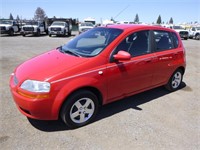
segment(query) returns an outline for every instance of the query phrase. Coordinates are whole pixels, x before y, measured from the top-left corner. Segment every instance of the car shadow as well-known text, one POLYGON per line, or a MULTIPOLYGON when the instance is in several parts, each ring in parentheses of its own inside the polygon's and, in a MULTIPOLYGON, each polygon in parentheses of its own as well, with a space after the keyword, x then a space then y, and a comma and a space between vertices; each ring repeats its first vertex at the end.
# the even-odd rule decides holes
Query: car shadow
MULTIPOLYGON (((96 118, 93 122, 96 122, 108 117, 112 116, 123 111, 130 109, 130 108, 133 109, 140 111, 144 110, 140 107, 139 106, 146 103, 156 100, 160 97, 164 96, 171 93, 172 92, 167 91, 164 87, 159 87, 157 88, 140 93, 133 96, 128 97, 112 103, 106 105, 102 107, 98 114, 96 118)), ((61 119, 54 121, 48 121, 36 120, 28 118, 28 119, 32 126, 39 130, 46 132, 53 132, 58 131, 69 130, 69 128, 65 126, 61 119)), ((181 90, 186 88, 186 89, 190 88, 183 82, 180 89, 181 90)))
POLYGON ((37 38, 41 37, 49 36, 46 34, 40 34, 39 36, 37 35, 32 34, 28 34, 24 36, 22 34, 21 36, 25 37, 23 38, 30 37, 39 37, 37 38))
POLYGON ((21 36, 21 34, 19 33, 15 33, 14 35, 4 34, 0 34, 0 37, 14 37, 21 36))

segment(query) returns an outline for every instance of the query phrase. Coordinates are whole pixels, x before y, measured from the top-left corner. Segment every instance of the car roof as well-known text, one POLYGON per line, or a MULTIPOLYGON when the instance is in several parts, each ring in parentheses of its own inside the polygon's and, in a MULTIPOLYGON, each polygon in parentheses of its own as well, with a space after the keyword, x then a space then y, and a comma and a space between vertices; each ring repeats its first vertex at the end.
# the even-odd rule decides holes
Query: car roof
POLYGON ((163 26, 150 25, 136 24, 118 24, 114 25, 108 25, 105 27, 112 28, 113 28, 125 30, 131 30, 144 29, 148 29, 146 30, 150 29, 157 30, 162 30, 174 32, 174 31, 168 28, 162 27, 163 26))

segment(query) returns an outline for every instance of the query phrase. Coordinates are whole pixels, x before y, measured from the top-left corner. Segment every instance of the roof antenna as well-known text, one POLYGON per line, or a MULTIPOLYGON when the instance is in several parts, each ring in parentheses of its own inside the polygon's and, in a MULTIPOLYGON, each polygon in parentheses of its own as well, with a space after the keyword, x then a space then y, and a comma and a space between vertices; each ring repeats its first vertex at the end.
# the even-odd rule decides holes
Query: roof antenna
POLYGON ((131 5, 127 5, 124 9, 119 12, 114 18, 114 20, 123 12, 131 5))

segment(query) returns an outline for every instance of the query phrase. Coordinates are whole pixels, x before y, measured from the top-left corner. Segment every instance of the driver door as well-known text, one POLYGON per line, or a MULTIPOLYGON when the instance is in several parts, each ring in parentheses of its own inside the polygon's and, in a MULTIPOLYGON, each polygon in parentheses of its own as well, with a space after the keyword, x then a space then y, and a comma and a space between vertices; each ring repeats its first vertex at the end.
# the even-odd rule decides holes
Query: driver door
POLYGON ((113 101, 116 99, 122 98, 124 97, 143 90, 151 86, 152 84, 152 78, 154 70, 155 69, 153 64, 154 56, 151 52, 150 35, 150 31, 141 31, 133 33, 125 38, 115 49, 112 56, 111 57, 111 61, 108 65, 107 67, 108 79, 107 77, 108 85, 108 101, 113 101), (131 54, 131 56, 132 56, 130 60, 114 60, 112 59, 113 55, 117 54, 121 50, 125 51, 131 54))

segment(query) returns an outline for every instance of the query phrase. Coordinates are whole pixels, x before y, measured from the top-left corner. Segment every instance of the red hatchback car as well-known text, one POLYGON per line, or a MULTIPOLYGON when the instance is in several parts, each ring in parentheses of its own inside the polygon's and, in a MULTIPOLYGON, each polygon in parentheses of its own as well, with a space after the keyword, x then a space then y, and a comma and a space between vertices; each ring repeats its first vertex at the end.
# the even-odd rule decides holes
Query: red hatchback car
POLYGON ((92 121, 97 113, 100 106, 146 90, 165 85, 168 90, 174 91, 180 88, 186 64, 184 47, 178 34, 174 31, 170 29, 160 27, 143 25, 112 25, 110 26, 94 28, 76 37, 65 45, 31 59, 19 65, 11 75, 10 84, 11 93, 20 112, 30 118, 45 120, 56 120, 60 117, 68 127, 75 128, 83 126, 92 121))

